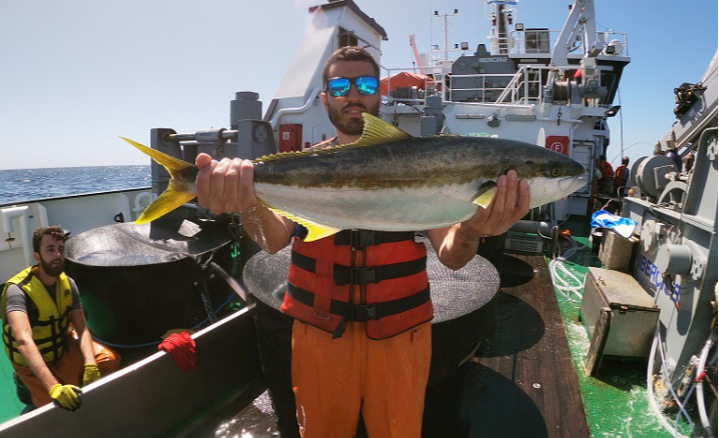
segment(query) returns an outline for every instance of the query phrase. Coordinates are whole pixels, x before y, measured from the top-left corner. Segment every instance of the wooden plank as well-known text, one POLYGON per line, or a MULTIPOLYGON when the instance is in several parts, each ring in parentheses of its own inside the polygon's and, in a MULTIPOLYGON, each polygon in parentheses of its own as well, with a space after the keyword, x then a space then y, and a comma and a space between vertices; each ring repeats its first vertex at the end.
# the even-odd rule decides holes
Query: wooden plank
POLYGON ((489 397, 494 398, 486 403, 479 403, 485 408, 493 409, 494 421, 486 414, 484 419, 470 418, 470 437, 482 436, 481 429, 489 436, 576 437, 590 437, 576 374, 547 265, 542 256, 505 256, 503 271, 503 286, 497 306, 497 323, 495 335, 489 342, 489 347, 481 349, 482 356, 476 361, 480 366, 478 373, 492 378, 478 383, 488 390, 477 393, 477 399, 489 397), (489 405, 500 405, 503 397, 515 402, 516 407, 504 415, 504 408, 489 405), (497 419, 495 413, 506 417, 497 419))

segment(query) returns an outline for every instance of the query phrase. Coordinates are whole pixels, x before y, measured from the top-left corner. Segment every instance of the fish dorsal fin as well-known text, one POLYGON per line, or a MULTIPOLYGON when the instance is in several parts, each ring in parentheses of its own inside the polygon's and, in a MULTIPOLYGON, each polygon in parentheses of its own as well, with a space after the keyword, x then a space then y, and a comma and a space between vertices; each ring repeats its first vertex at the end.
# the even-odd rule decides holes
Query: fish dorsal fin
MULTIPOLYGON (((384 144, 406 139, 413 138, 410 134, 388 123, 377 117, 365 112, 362 115, 364 119, 364 126, 362 136, 355 142, 332 147, 327 149, 333 150, 371 145, 384 144)), ((254 163, 290 159, 297 155, 317 154, 330 153, 325 149, 308 149, 301 151, 283 152, 260 157, 253 160, 254 163)))
POLYGON ((311 151, 306 150, 304 151, 297 151, 281 152, 273 154, 261 156, 252 160, 253 163, 265 162, 272 161, 276 161, 293 158, 295 156, 300 155, 304 155, 311 151))
POLYGON ((289 213, 282 210, 265 205, 268 209, 301 225, 308 229, 308 233, 304 240, 307 242, 311 242, 335 234, 342 230, 340 229, 316 223, 289 213))
POLYGON ((412 138, 410 134, 392 125, 377 117, 365 112, 362 114, 364 121, 364 126, 362 136, 356 142, 341 146, 339 147, 351 147, 389 143, 401 140, 412 138))

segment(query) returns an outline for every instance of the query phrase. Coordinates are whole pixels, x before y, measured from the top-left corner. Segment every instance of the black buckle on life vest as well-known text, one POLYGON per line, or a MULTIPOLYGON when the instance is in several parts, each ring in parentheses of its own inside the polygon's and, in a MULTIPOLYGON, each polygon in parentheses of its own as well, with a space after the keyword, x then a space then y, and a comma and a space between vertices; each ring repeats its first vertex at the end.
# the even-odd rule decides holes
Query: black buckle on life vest
POLYGON ((356 322, 365 322, 377 319, 377 308, 375 304, 371 304, 367 305, 351 305, 348 320, 356 322))
POLYGON ((392 232, 368 230, 355 230, 342 230, 334 235, 335 241, 335 245, 349 245, 356 249, 363 249, 369 246, 374 246, 386 243, 400 242, 407 240, 414 240, 415 232, 392 232))
MULTIPOLYGON (((378 283, 382 281, 414 275, 424 271, 426 266, 426 257, 418 259, 386 265, 367 267, 352 267, 341 265, 334 265, 334 281, 337 286, 344 286, 348 284, 361 285, 365 285, 371 283, 378 283)), ((310 271, 308 266, 301 257, 295 257, 293 252, 293 263, 297 262, 297 266, 314 273, 314 265, 310 271)))
POLYGON ((375 267, 353 267, 349 269, 349 280, 350 284, 357 285, 365 285, 377 282, 377 278, 376 271, 375 267))
POLYGON ((353 248, 358 249, 362 249, 376 244, 376 232, 373 230, 350 230, 350 243, 353 248))

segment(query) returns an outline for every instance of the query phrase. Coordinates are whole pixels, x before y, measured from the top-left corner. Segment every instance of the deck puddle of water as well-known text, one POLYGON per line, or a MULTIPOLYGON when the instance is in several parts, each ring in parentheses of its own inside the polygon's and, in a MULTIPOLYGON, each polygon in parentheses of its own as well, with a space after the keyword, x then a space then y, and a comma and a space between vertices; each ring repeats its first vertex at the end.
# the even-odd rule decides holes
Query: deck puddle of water
POLYGON ((249 406, 241 411, 229 420, 219 426, 214 435, 215 438, 276 438, 280 437, 279 432, 275 423, 272 418, 273 409, 271 405, 271 400, 267 392, 261 395, 249 406))
POLYGON ((156 255, 140 254, 124 254, 121 252, 100 251, 91 253, 78 258, 77 261, 87 265, 96 266, 112 267, 119 266, 138 266, 151 265, 161 263, 165 263, 174 259, 180 258, 180 256, 175 256, 171 254, 156 255))

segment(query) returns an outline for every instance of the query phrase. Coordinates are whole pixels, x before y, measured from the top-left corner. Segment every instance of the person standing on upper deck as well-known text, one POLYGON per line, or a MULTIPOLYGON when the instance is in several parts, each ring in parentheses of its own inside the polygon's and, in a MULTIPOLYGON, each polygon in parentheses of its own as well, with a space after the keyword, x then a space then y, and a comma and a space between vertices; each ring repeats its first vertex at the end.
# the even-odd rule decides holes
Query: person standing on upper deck
POLYGON ((610 195, 610 196, 614 194, 614 178, 615 176, 614 171, 610 163, 606 159, 606 155, 600 155, 597 161, 597 165, 601 174, 601 178, 599 181, 599 185, 598 192, 601 194, 610 195))
MULTIPOLYGON (((201 153, 196 160, 199 171, 196 184, 199 203, 216 213, 237 211, 241 213, 246 233, 267 252, 276 253, 291 241, 293 249, 288 288, 282 310, 295 318, 292 343, 292 374, 300 433, 307 438, 350 438, 355 436, 361 411, 370 438, 420 438, 425 391, 430 364, 432 309, 426 270, 426 250, 423 244, 414 241, 414 233, 347 230, 313 242, 303 241, 304 230, 293 222, 267 209, 256 199, 253 188, 253 163, 247 160, 227 159, 218 162, 201 153), (364 278, 368 270, 384 273, 382 279, 364 278)), ((368 52, 358 47, 343 47, 330 56, 323 70, 324 91, 322 101, 337 132, 337 137, 321 145, 333 146, 355 142, 362 135, 364 123, 362 112, 379 115, 379 66, 368 52)), ((459 269, 475 256, 483 236, 500 235, 529 211, 529 189, 527 183, 518 179, 514 170, 498 179, 496 197, 487 209, 480 208, 470 220, 441 229, 427 230, 427 234, 442 263, 452 269, 459 269)))
POLYGON ((626 186, 629 178, 629 173, 630 171, 628 167, 631 158, 625 156, 622 160, 622 164, 615 169, 615 177, 614 184, 615 190, 621 187, 626 186))

